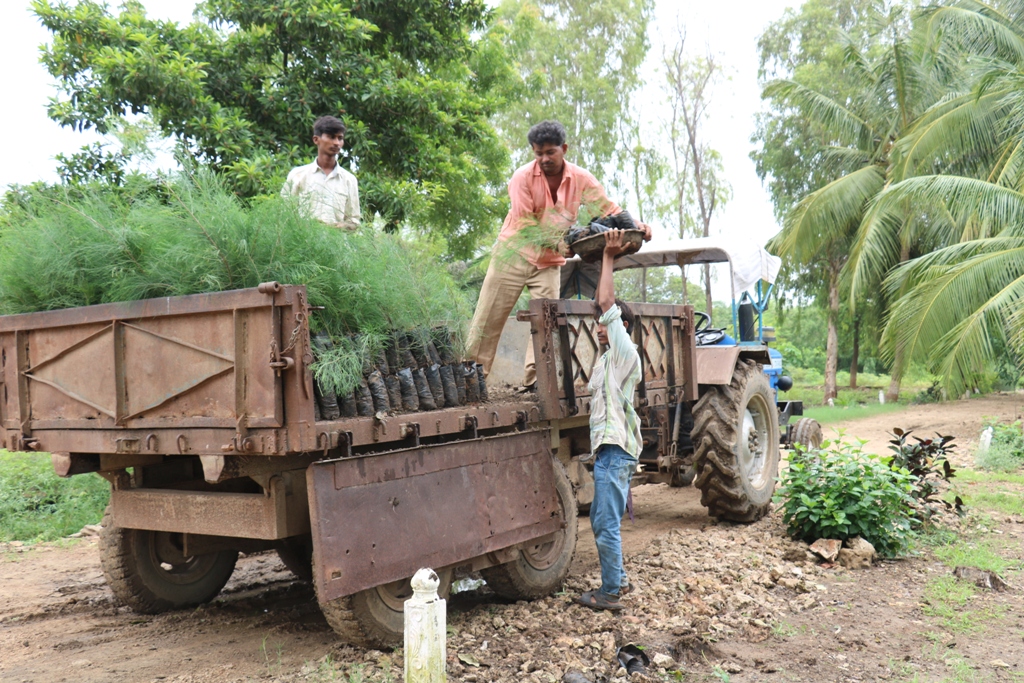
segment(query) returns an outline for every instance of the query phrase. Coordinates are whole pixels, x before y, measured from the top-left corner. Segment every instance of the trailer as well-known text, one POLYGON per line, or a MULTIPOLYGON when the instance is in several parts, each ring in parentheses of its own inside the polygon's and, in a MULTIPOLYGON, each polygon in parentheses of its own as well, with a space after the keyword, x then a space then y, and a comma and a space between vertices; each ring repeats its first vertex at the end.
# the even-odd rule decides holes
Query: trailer
MULTIPOLYGON (((100 539, 102 570, 116 597, 138 612, 152 613, 198 605, 215 597, 232 573, 238 553, 275 549, 290 570, 313 582, 319 604, 332 627, 349 642, 389 647, 402 639, 404 600, 411 596, 410 577, 423 565, 437 570, 443 594, 457 577, 478 571, 498 595, 526 600, 558 591, 569 569, 577 539, 577 505, 587 501, 589 473, 577 456, 590 450, 588 378, 599 355, 592 301, 534 300, 520 318, 529 328, 538 368, 537 395, 425 411, 330 420, 317 419, 309 306, 304 287, 268 282, 256 288, 0 317, 0 420, 8 450, 47 452, 61 477, 97 473, 112 484, 100 539)), ((635 401, 641 416, 644 451, 641 460, 649 476, 684 486, 695 473, 712 494, 708 510, 722 518, 751 521, 767 512, 778 463, 779 424, 774 399, 769 401, 762 366, 771 362, 764 344, 719 351, 698 350, 692 306, 634 303, 644 378, 635 401), (739 381, 743 403, 728 403, 739 381)))

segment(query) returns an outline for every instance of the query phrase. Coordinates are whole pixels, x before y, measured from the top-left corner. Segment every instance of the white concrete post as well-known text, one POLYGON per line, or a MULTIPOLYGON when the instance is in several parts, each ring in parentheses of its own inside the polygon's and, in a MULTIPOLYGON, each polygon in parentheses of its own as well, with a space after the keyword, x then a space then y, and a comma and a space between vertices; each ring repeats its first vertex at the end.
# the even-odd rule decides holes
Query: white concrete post
POLYGON ((987 426, 982 432, 979 441, 977 452, 979 455, 987 452, 991 446, 991 444, 994 434, 994 430, 992 426, 987 426))
POLYGON ((885 404, 885 394, 883 390, 879 390, 878 396, 879 402, 879 404, 885 404))
POLYGON ((414 595, 404 603, 404 683, 446 683, 446 601, 438 596, 439 578, 432 569, 423 568, 416 573, 411 581, 414 595))

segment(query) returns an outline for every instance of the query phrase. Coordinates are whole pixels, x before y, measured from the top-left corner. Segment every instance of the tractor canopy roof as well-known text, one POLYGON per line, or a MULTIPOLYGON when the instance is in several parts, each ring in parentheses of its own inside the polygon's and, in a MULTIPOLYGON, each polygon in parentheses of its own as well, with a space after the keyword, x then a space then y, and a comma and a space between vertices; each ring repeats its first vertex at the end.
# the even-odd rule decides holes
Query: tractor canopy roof
MULTIPOLYGON (((674 239, 663 242, 645 244, 638 253, 619 257, 615 262, 615 270, 720 263, 728 263, 733 287, 733 297, 738 300, 745 291, 753 290, 761 279, 771 284, 776 280, 782 259, 769 253, 761 246, 753 242, 737 240, 727 240, 721 237, 674 239)), ((586 264, 577 256, 567 261, 561 269, 561 298, 593 298, 600 271, 600 263, 586 264)))

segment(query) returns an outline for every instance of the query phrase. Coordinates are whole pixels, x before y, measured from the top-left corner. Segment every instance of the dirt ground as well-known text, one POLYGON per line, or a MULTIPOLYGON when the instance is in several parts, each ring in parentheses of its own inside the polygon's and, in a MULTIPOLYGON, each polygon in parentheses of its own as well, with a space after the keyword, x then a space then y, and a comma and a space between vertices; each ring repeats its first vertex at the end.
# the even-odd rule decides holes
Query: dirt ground
MULTIPOLYGON (((1024 607, 1018 585, 1005 592, 982 592, 969 599, 962 611, 978 615, 968 631, 937 615, 925 591, 929 581, 950 571, 928 554, 853 572, 808 561, 801 546, 785 538, 778 513, 750 526, 719 525, 707 517, 696 490, 643 485, 634 491, 636 520, 622 527, 627 568, 637 588, 624 615, 594 614, 570 602, 574 594, 597 583, 597 555, 586 518, 580 518, 580 540, 565 592, 533 603, 507 603, 482 590, 452 596, 449 605, 449 676, 455 681, 554 681, 574 667, 593 680, 626 680, 612 663, 615 647, 633 641, 674 663, 651 667, 646 680, 779 681, 1024 681, 1024 607)), ((401 654, 359 650, 339 643, 319 612, 311 587, 295 580, 272 553, 244 557, 219 598, 196 610, 152 616, 137 615, 116 604, 101 575, 95 538, 29 547, 17 544, 0 545, 0 681, 176 681, 182 683, 265 680, 320 681, 401 680, 401 654)), ((987 416, 1013 420, 1021 414, 1024 395, 1004 395, 909 408, 902 412, 831 425, 845 429, 847 436, 868 439, 867 449, 884 452, 890 428, 900 426, 924 437, 936 431, 957 436, 962 449, 956 465, 970 465, 969 451, 987 416)), ((1024 518, 991 517, 971 522, 969 534, 1023 566, 1024 518)))

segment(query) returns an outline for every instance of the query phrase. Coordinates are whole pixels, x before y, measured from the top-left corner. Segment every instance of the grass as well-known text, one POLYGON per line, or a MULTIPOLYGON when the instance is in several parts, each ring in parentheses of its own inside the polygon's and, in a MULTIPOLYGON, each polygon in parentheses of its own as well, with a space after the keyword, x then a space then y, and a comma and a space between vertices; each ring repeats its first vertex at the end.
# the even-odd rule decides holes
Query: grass
POLYGON ((95 475, 79 475, 64 479, 57 477, 53 472, 49 457, 45 454, 10 453, 0 449, 0 541, 14 541, 37 542, 58 540, 80 530, 86 525, 99 523, 109 498, 109 483, 95 475))
POLYGON ((968 507, 1009 515, 1024 516, 1024 492, 1020 488, 1024 483, 1024 474, 960 469, 954 481, 957 485, 956 490, 947 493, 946 498, 951 501, 954 495, 960 495, 968 507))
POLYGON ((953 633, 962 634, 976 633, 982 630, 985 624, 997 615, 994 609, 973 610, 968 607, 970 601, 977 593, 977 588, 972 584, 948 575, 930 580, 923 591, 926 601, 923 610, 925 615, 939 619, 945 629, 953 633))
POLYGON ((909 405, 901 403, 880 404, 876 403, 862 405, 844 406, 838 405, 834 407, 824 406, 813 407, 804 409, 804 416, 816 419, 822 426, 845 421, 868 418, 879 415, 899 412, 906 409, 909 405))

